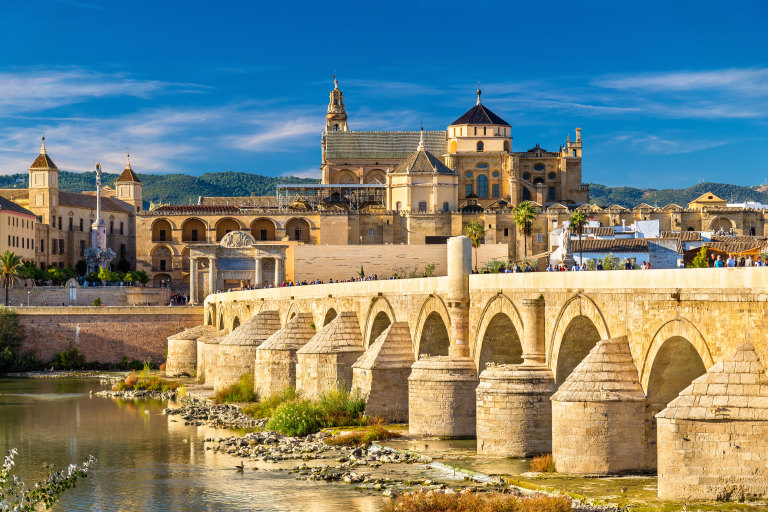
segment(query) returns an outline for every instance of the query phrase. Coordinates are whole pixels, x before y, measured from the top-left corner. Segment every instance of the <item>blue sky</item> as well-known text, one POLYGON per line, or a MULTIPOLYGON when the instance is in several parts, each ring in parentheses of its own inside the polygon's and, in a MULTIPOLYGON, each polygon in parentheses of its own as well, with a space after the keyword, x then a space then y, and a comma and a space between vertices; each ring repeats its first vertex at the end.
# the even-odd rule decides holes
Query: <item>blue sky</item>
POLYGON ((333 73, 338 73, 352 129, 398 130, 443 129, 474 104, 476 83, 480 80, 484 103, 512 125, 513 149, 523 151, 537 143, 555 150, 577 126, 582 128, 584 147, 584 182, 659 188, 689 186, 701 180, 747 185, 765 183, 768 173, 768 2, 760 1, 605 1, 345 2, 161 1, 37 0, 33 2, 4 2, 0 9, 0 173, 24 172, 38 151, 40 132, 45 131, 49 153, 62 170, 87 170, 100 160, 110 172, 122 169, 128 147, 135 171, 201 173, 231 170, 270 175, 319 176, 321 132, 333 73))

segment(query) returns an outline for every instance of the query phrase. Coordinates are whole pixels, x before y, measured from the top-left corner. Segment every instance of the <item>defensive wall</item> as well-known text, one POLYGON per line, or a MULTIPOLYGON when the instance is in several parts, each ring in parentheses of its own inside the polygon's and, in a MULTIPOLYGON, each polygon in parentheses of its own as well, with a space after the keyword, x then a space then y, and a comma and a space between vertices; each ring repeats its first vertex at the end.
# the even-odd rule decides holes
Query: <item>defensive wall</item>
POLYGON ((178 307, 161 306, 155 307, 59 307, 28 307, 15 308, 23 331, 22 352, 32 351, 41 361, 50 361, 56 352, 66 349, 71 342, 88 362, 119 363, 123 359, 144 361, 148 359, 158 364, 164 361, 168 336, 200 323, 203 308, 190 306, 178 307))

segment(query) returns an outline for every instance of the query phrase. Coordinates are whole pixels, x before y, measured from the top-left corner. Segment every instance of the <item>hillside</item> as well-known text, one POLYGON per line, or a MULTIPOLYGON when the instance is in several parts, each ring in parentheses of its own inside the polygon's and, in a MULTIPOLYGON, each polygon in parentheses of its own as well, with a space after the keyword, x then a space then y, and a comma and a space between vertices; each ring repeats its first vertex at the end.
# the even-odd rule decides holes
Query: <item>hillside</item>
MULTIPOLYGON (((239 172, 219 172, 193 176, 182 174, 139 174, 144 186, 143 191, 145 203, 184 204, 196 203, 199 196, 227 196, 274 195, 276 185, 283 183, 318 183, 317 179, 288 177, 271 177, 239 172)), ((608 187, 598 184, 590 184, 590 201, 603 207, 615 204, 631 208, 641 203, 662 206, 672 203, 684 206, 693 199, 710 191, 730 202, 756 201, 768 204, 768 187, 747 187, 718 183, 702 183, 683 189, 643 189, 627 187, 608 187)), ((76 192, 94 189, 95 172, 77 173, 60 171, 59 182, 61 190, 76 192)), ((0 188, 23 188, 27 186, 27 174, 0 175, 0 188)), ((103 173, 103 183, 113 186, 118 174, 103 173)))

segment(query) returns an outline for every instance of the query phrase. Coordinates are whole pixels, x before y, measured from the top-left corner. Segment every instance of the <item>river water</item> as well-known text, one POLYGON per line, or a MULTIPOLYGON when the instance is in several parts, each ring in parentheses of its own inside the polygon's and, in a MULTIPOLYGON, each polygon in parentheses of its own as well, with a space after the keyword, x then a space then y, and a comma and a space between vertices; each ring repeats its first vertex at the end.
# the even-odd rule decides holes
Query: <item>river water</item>
POLYGON ((89 396, 89 392, 102 389, 95 379, 0 379, 0 455, 12 447, 18 448, 17 470, 28 484, 44 476, 43 463, 53 463, 61 470, 71 463, 79 463, 92 453, 98 460, 86 479, 63 495, 55 511, 248 511, 375 512, 384 501, 380 496, 361 492, 345 485, 296 480, 287 472, 235 470, 236 458, 204 450, 203 438, 217 435, 216 431, 172 421, 160 413, 167 404, 159 401, 125 401, 89 396))

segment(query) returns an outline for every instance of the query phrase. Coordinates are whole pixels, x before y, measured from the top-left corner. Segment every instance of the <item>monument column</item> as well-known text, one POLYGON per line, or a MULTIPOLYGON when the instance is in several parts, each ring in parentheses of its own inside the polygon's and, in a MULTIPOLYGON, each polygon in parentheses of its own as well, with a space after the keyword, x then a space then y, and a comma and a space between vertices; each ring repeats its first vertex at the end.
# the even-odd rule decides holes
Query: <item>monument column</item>
POLYGON ((197 257, 190 257, 190 275, 189 304, 197 304, 197 257))
POLYGON ((468 238, 461 236, 449 238, 447 246, 448 278, 448 288, 445 298, 447 303, 450 323, 449 334, 450 339, 449 356, 422 357, 412 365, 409 380, 409 431, 414 434, 444 437, 474 437, 476 429, 476 403, 475 392, 478 382, 475 362, 469 358, 469 327, 468 320, 470 300, 469 283, 471 264, 471 245, 468 238))
POLYGON ((524 329, 523 338, 523 355, 524 365, 529 366, 542 366, 546 364, 544 321, 545 309, 544 298, 537 298, 535 299, 523 299, 522 304, 522 313, 524 329))
POLYGON ((216 292, 217 286, 217 258, 214 256, 208 256, 209 264, 209 293, 212 294, 216 292))
POLYGON ((262 260, 260 256, 255 257, 254 281, 254 285, 260 287, 262 286, 263 276, 263 269, 262 260))
POLYGON ((275 287, 278 287, 281 283, 281 270, 283 258, 281 257, 275 257, 275 264, 274 277, 275 287))

